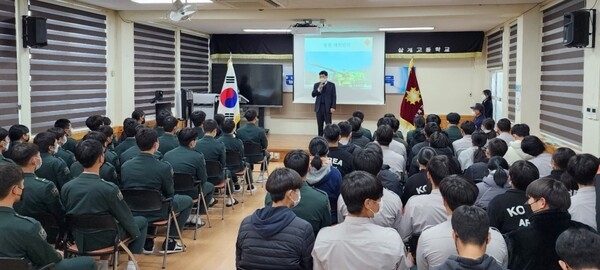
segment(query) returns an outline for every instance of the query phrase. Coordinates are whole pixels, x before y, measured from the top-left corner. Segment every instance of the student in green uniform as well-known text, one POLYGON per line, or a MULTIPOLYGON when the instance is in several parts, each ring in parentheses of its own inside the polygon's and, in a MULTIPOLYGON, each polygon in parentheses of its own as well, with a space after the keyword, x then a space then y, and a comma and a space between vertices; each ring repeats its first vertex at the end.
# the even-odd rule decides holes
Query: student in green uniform
MULTIPOLYGON (((174 172, 192 175, 196 181, 199 181, 202 186, 202 191, 209 206, 216 204, 216 200, 213 198, 214 188, 213 183, 207 181, 206 165, 205 162, 204 155, 194 150, 196 143, 197 134, 195 130, 191 128, 185 128, 177 135, 179 146, 165 154, 163 161, 168 162, 172 167, 174 172)), ((196 189, 186 195, 190 196, 193 199, 197 199, 199 194, 199 186, 196 186, 196 189)), ((203 225, 203 221, 197 221, 193 219, 196 216, 191 215, 187 223, 193 226, 194 224, 203 225)), ((204 206, 201 199, 198 203, 200 213, 204 213, 204 206)))
MULTIPOLYGON (((112 121, 109 117, 105 116, 103 116, 102 121, 103 121, 103 125, 98 128, 98 131, 102 131, 100 130, 104 127, 108 127, 112 129, 112 121)), ((117 144, 117 140, 115 135, 114 134, 109 136, 111 136, 111 139, 108 145, 107 146, 108 149, 114 150, 117 144)))
POLYGON ((77 141, 71 137, 72 135, 72 125, 69 119, 59 119, 55 121, 54 127, 61 128, 65 131, 67 135, 67 139, 66 143, 62 145, 62 148, 71 152, 74 152, 75 147, 77 143, 77 141))
POLYGON ((223 133, 222 129, 222 125, 225 120, 226 119, 224 114, 216 114, 214 117, 214 119, 217 123, 217 132, 215 136, 215 139, 217 139, 221 137, 223 133))
MULTIPOLYGON (((124 152, 130 148, 136 145, 135 136, 137 131, 137 127, 139 126, 138 122, 135 119, 131 118, 126 118, 123 123, 123 134, 125 134, 125 139, 121 140, 119 144, 115 149, 116 154, 119 156, 124 152)), ((123 165, 123 163, 120 164, 123 165)))
MULTIPOLYGON (((158 136, 155 130, 147 128, 141 128, 135 136, 135 141, 141 152, 140 154, 122 165, 121 178, 121 186, 123 189, 136 188, 143 188, 152 189, 160 191, 164 198, 173 198, 172 203, 174 212, 179 213, 177 220, 180 229, 182 230, 190 214, 193 203, 192 198, 186 195, 180 195, 174 194, 173 170, 167 162, 157 160, 153 156, 159 147, 158 136)), ((171 253, 183 251, 183 246, 175 241, 172 237, 169 237, 167 248, 165 248, 166 241, 163 245, 163 252, 171 253)), ((165 205, 160 213, 142 213, 151 222, 162 219, 166 219, 168 214, 166 206, 165 205)), ((144 248, 144 252, 152 253, 154 249, 154 241, 151 239, 146 241, 144 248)), ((171 236, 177 236, 177 229, 173 225, 169 234, 171 236)), ((149 232, 153 232, 155 228, 149 227, 149 232)))
MULTIPOLYGON (((253 164, 263 160, 266 155, 267 159, 267 167, 270 157, 268 150, 267 152, 268 142, 265 130, 262 128, 257 126, 258 118, 257 112, 254 110, 249 110, 245 112, 244 116, 248 122, 247 124, 237 130, 236 136, 244 143, 252 143, 256 145, 260 145, 263 151, 262 155, 256 156, 247 156, 247 161, 252 165, 250 167, 252 173, 253 170, 253 164)), ((261 169, 261 173, 258 180, 255 182, 262 182, 265 180, 261 169)))
MULTIPOLYGON (((216 135, 218 126, 215 120, 210 119, 205 121, 203 127, 205 134, 203 138, 197 141, 196 145, 194 149, 204 155, 205 160, 209 161, 219 161, 224 169, 226 165, 225 145, 214 138, 216 135)), ((208 181, 216 185, 220 184, 227 175, 224 170, 220 177, 213 179, 209 178, 208 181)), ((231 196, 226 201, 226 206, 231 206, 239 203, 238 201, 231 196)), ((229 181, 230 188, 233 190, 233 181, 229 181)), ((226 195, 230 195, 228 191, 226 189, 226 195)))
MULTIPOLYGON (((24 174, 24 182, 25 188, 23 191, 24 195, 20 201, 14 204, 15 211, 21 215, 34 217, 40 214, 48 213, 53 216, 60 226, 64 226, 64 221, 65 211, 59 197, 59 191, 53 182, 36 176, 34 171, 41 166, 42 162, 39 149, 36 144, 25 143, 15 145, 13 153, 13 160, 22 170, 24 174)), ((47 230, 49 243, 54 244, 59 232, 55 230, 47 230)))
POLYGON ((446 117, 448 123, 448 127, 444 130, 448 136, 451 142, 451 143, 462 138, 462 134, 460 129, 458 125, 461 119, 459 114, 454 112, 450 112, 446 117))
POLYGON ((167 110, 162 110, 158 112, 156 116, 156 124, 154 127, 154 129, 157 133, 160 138, 165 132, 164 126, 164 122, 167 117, 172 116, 171 111, 167 110))
POLYGON ((30 139, 29 128, 23 125, 18 124, 10 127, 8 131, 8 135, 10 140, 10 143, 8 149, 2 154, 7 158, 11 158, 12 149, 16 144, 20 143, 29 142, 30 139))
MULTIPOLYGON (((243 161, 244 155, 244 148, 243 143, 239 138, 234 137, 234 133, 236 125, 232 119, 226 119, 222 126, 223 135, 217 140, 224 144, 226 152, 231 152, 239 154, 243 161)), ((244 161, 241 162, 243 163, 236 167, 228 167, 228 170, 233 173, 239 172, 246 168, 250 171, 252 169, 251 164, 244 161)), ((253 180, 252 173, 250 172, 248 173, 249 179, 244 179, 248 184, 247 190, 255 191, 256 189, 253 185, 253 180)), ((234 191, 239 191, 240 187, 239 184, 235 184, 234 191)))
POLYGON ((67 135, 65 131, 63 129, 54 127, 47 130, 47 131, 55 134, 59 146, 58 150, 55 155, 57 157, 61 158, 67 165, 67 167, 69 167, 76 161, 73 152, 63 149, 62 147, 67 140, 67 135))
POLYGON ((178 122, 177 117, 169 116, 164 119, 163 126, 165 133, 159 137, 159 147, 158 151, 164 155, 171 150, 177 147, 179 144, 176 134, 176 129, 178 122))
MULTIPOLYGON (((118 187, 114 184, 103 180, 99 175, 100 169, 105 163, 103 154, 105 147, 102 143, 94 139, 85 139, 76 146, 76 155, 77 159, 85 169, 83 173, 76 178, 65 184, 61 192, 62 198, 68 215, 101 214, 110 213, 117 221, 119 225, 119 231, 121 239, 131 238, 135 240, 128 245, 133 254, 141 254, 146 236, 148 221, 143 216, 133 216, 118 187)), ((99 241, 91 245, 90 249, 98 249, 113 245, 113 239, 102 237, 102 233, 99 232, 96 239, 102 239, 107 241, 99 241)), ((99 270, 106 270, 108 267, 108 258, 101 258, 99 270)), ((135 269, 134 262, 130 260, 127 267, 128 270, 135 269)))
POLYGON ((85 122, 86 125, 90 131, 97 131, 100 126, 104 125, 103 118, 103 116, 101 115, 92 115, 87 118, 85 122))
POLYGON ((362 126, 362 125, 364 122, 364 113, 361 111, 357 110, 352 113, 352 117, 356 117, 360 119, 361 127, 360 126, 360 131, 363 135, 364 137, 368 138, 371 142, 374 141, 373 137, 370 130, 362 126))
POLYGON ((57 187, 60 190, 65 183, 72 179, 72 177, 66 163, 61 159, 55 156, 59 148, 58 141, 56 138, 56 134, 49 132, 43 132, 36 135, 34 142, 39 148, 42 159, 42 166, 35 171, 36 175, 42 178, 52 181, 57 187))
POLYGON ((3 153, 7 151, 9 145, 8 136, 9 132, 5 129, 0 127, 0 164, 9 163, 13 163, 13 161, 3 156, 3 153))
MULTIPOLYGON (((105 154, 104 163, 100 168, 99 175, 102 179, 113 184, 118 185, 119 183, 118 175, 114 166, 106 161, 106 156, 105 154)), ((92 131, 84 136, 83 140, 95 140, 99 142, 107 149, 108 141, 107 137, 102 133, 98 131, 92 131)), ((70 168, 71 174, 74 178, 80 176, 84 171, 84 167, 80 161, 76 161, 76 162, 72 164, 70 168)))
POLYGON ((190 117, 191 122, 192 122, 194 126, 193 130, 194 129, 198 134, 197 140, 201 139, 204 135, 203 125, 206 119, 206 113, 200 110, 192 112, 192 113, 190 117))
MULTIPOLYGON (((284 166, 297 172, 303 178, 303 183, 300 192, 301 198, 300 203, 291 210, 299 217, 310 223, 313 228, 314 235, 316 236, 321 228, 327 227, 331 225, 330 205, 328 197, 326 193, 309 185, 306 181, 306 176, 308 172, 309 162, 310 159, 308 153, 302 150, 292 150, 284 157, 284 166)), ((265 199, 265 205, 272 205, 272 200, 270 194, 267 192, 265 199)))
POLYGON ((140 109, 137 109, 133 111, 131 115, 131 118, 135 119, 140 125, 144 125, 145 123, 145 113, 144 111, 140 109))
POLYGON ((55 270, 96 270, 95 260, 89 257, 79 257, 71 259, 63 259, 62 252, 57 251, 50 245, 46 241, 46 232, 35 219, 19 215, 13 209, 13 204, 19 201, 23 195, 24 185, 23 173, 17 165, 13 164, 0 164, 0 232, 0 257, 19 258, 24 258, 30 262, 35 269, 45 266, 52 263, 56 264, 55 270))
MULTIPOLYGON (((111 164, 116 170, 117 173, 121 172, 120 171, 120 164, 119 157, 114 150, 109 148, 111 147, 107 147, 106 151, 105 152, 105 158, 106 162, 111 164)), ((101 126, 98 131, 102 133, 106 136, 107 140, 107 146, 115 143, 115 137, 113 128, 105 125, 106 126, 101 126)))

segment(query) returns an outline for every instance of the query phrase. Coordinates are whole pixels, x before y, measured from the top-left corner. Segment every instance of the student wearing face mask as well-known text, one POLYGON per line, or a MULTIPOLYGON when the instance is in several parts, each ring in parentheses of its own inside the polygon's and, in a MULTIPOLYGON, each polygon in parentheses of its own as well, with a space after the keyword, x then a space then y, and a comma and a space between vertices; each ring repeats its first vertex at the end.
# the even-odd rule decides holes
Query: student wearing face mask
POLYGON ((266 189, 270 194, 273 202, 271 206, 256 210, 253 214, 245 218, 240 225, 236 245, 236 269, 303 269, 308 270, 313 269, 313 261, 310 253, 313 248, 314 242, 313 228, 308 222, 296 216, 290 208, 297 206, 301 200, 300 190, 303 184, 302 179, 296 171, 288 168, 279 168, 271 172, 266 183, 266 189))
POLYGON ((62 186, 72 178, 69 168, 63 160, 55 156, 59 149, 58 141, 55 133, 49 132, 41 132, 34 137, 34 142, 38 147, 41 154, 42 162, 42 166, 35 171, 36 175, 42 178, 52 181, 57 187, 60 190, 62 186))
POLYGON ((316 114, 318 129, 318 136, 323 136, 323 123, 328 124, 332 124, 332 113, 334 113, 336 109, 336 88, 334 83, 328 81, 328 75, 327 71, 323 71, 319 72, 319 82, 315 83, 313 87, 312 96, 315 100, 315 105, 314 110, 316 114))
POLYGON ((8 131, 5 129, 0 127, 0 164, 10 163, 14 163, 11 159, 4 157, 3 153, 8 150, 9 144, 9 139, 8 135, 9 135, 8 131))
POLYGON ((67 141, 67 134, 65 130, 61 128, 54 127, 47 130, 47 131, 55 134, 59 146, 56 150, 55 156, 61 158, 67 165, 69 167, 76 161, 75 156, 73 152, 65 149, 63 147, 67 141))
POLYGON ((355 171, 345 176, 341 189, 341 195, 346 203, 349 213, 344 222, 332 227, 323 228, 317 237, 312 254, 315 270, 328 269, 409 269, 413 265, 408 258, 400 236, 396 230, 382 227, 373 223, 373 219, 379 211, 384 189, 381 183, 372 174, 362 171, 355 171))

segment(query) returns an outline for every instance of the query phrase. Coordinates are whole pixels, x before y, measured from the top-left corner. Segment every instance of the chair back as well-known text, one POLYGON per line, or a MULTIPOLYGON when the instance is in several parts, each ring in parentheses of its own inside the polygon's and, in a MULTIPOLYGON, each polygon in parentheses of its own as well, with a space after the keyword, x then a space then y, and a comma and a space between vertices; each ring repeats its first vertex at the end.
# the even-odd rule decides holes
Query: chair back
POLYGON ((129 207, 132 212, 151 212, 160 211, 162 207, 163 201, 161 193, 157 190, 147 189, 122 189, 121 192, 125 201, 129 207))
POLYGON ((261 145, 256 144, 251 142, 244 142, 244 154, 249 163, 257 163, 262 161, 264 157, 263 149, 262 149, 261 145))
POLYGON ((55 234, 54 240, 48 237, 47 242, 51 244, 58 244, 64 233, 64 228, 59 222, 55 216, 49 213, 38 213, 30 216, 37 220, 42 226, 46 232, 50 233, 55 234))
POLYGON ((224 176, 224 172, 222 164, 218 161, 206 160, 206 165, 207 177, 209 181, 210 182, 214 183, 223 180, 224 176))
POLYGON ((229 168, 237 168, 242 167, 243 161, 241 154, 237 152, 227 151, 226 154, 226 167, 229 168))
POLYGON ((119 238, 119 229, 116 220, 111 214, 106 213, 104 214, 66 215, 67 227, 69 233, 77 245, 78 254, 84 254, 88 252, 108 247, 113 246, 115 250, 118 248, 119 238))
POLYGON ((2 269, 21 270, 28 270, 33 269, 31 263, 24 258, 18 258, 0 257, 0 265, 2 265, 2 269))
POLYGON ((176 193, 189 191, 195 189, 195 181, 192 175, 183 173, 174 173, 173 179, 174 181, 174 189, 176 193))

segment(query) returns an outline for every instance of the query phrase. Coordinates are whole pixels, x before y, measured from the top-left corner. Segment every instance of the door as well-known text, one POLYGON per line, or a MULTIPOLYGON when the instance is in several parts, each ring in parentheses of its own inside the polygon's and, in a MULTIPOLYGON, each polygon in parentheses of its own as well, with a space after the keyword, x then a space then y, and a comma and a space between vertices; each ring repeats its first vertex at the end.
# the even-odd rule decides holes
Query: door
POLYGON ((493 117, 496 121, 503 118, 503 79, 504 75, 502 70, 495 70, 490 72, 490 88, 492 95, 492 101, 494 110, 493 117))

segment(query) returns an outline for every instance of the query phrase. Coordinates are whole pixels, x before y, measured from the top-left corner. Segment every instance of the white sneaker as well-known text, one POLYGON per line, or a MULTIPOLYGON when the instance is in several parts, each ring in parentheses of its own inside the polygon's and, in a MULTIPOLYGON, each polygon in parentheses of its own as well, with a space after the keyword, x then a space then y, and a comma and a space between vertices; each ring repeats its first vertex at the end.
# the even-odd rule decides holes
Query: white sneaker
POLYGON ((261 183, 266 181, 266 180, 263 173, 260 173, 259 177, 257 178, 259 179, 254 182, 261 183))
POLYGON ((187 220, 185 225, 193 227, 195 225, 200 227, 205 225, 205 223, 200 219, 196 219, 196 216, 194 215, 190 215, 187 220))
POLYGON ((233 205, 237 205, 239 202, 234 198, 227 198, 225 202, 226 202, 226 206, 229 207, 231 207, 233 205))
POLYGON ((108 260, 100 260, 98 266, 98 270, 108 270, 108 260))
POLYGON ((128 261, 127 268, 125 269, 130 270, 137 270, 137 269, 134 262, 132 261, 128 261))

